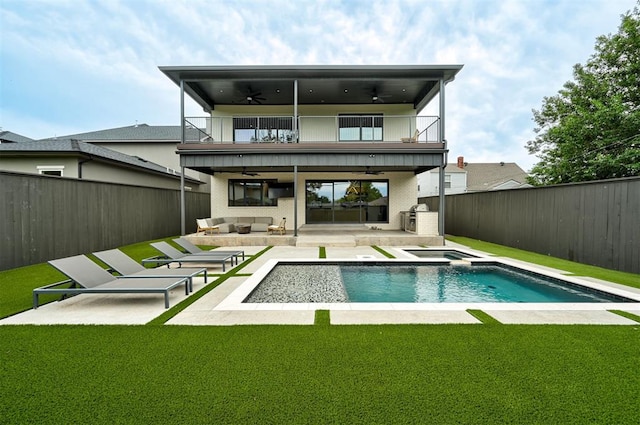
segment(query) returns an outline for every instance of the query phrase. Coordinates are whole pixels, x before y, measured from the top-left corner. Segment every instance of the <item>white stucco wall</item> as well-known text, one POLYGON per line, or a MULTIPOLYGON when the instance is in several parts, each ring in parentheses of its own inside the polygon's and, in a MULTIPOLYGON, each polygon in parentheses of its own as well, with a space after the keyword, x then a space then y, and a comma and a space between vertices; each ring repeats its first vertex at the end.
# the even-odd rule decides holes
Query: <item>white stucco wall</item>
POLYGON ((37 158, 33 157, 25 158, 14 158, 4 155, 0 157, 0 170, 34 174, 40 174, 37 166, 44 166, 63 167, 63 177, 78 178, 78 164, 77 159, 69 157, 47 157, 37 158))
MULTIPOLYGON (((396 173, 387 173, 376 176, 357 175, 352 173, 333 173, 329 176, 325 173, 299 173, 297 185, 298 207, 298 226, 305 224, 305 181, 310 180, 389 180, 389 223, 370 223, 382 229, 400 229, 400 212, 407 210, 417 202, 417 182, 414 173, 396 173)), ((212 180, 211 213, 212 217, 268 216, 273 218, 274 223, 278 223, 283 217, 287 217, 287 226, 293 229, 294 221, 294 198, 279 198, 277 206, 251 207, 228 206, 228 183, 229 179, 252 180, 244 175, 230 174, 216 175, 212 180)), ((281 173, 279 174, 265 174, 262 179, 276 179, 280 182, 292 182, 293 173, 281 173)), ((254 180, 263 180, 258 177, 254 180)))
MULTIPOLYGON (((370 105, 302 105, 298 106, 300 143, 311 142, 332 142, 338 140, 336 117, 340 114, 383 114, 383 141, 398 141, 403 137, 410 137, 415 129, 415 118, 416 112, 410 104, 393 105, 387 105, 380 103, 375 103, 370 105)), ((267 106, 253 105, 249 106, 237 105, 226 106, 222 105, 212 111, 212 122, 211 133, 216 141, 233 141, 233 121, 231 117, 252 116, 293 116, 294 111, 292 105, 276 106, 267 106)))
MULTIPOLYGON (((418 197, 437 196, 439 195, 439 169, 435 169, 419 174, 417 179, 418 185, 418 197)), ((464 172, 445 172, 445 176, 449 175, 451 179, 451 188, 445 188, 445 194, 457 194, 466 192, 466 173, 464 172)))

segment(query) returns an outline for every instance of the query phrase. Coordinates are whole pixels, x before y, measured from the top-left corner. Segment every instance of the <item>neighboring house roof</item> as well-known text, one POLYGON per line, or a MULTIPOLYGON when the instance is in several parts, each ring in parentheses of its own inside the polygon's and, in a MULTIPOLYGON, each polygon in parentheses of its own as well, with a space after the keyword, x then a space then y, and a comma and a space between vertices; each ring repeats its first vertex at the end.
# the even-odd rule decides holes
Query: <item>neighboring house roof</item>
MULTIPOLYGON (((51 140, 35 141, 20 143, 0 144, 0 151, 7 153, 10 152, 14 154, 25 155, 32 155, 39 154, 52 155, 64 153, 69 154, 84 155, 119 164, 121 166, 137 168, 174 178, 180 178, 179 172, 141 158, 140 157, 127 155, 113 150, 74 139, 59 139, 57 140, 51 140)), ((185 180, 189 180, 191 183, 202 184, 201 181, 185 176, 185 180)))
POLYGON ((521 187, 530 187, 526 180, 528 174, 515 163, 465 163, 464 170, 467 171, 467 192, 485 191, 521 187))
MULTIPOLYGON (((466 170, 460 168, 455 164, 451 164, 451 163, 446 165, 445 169, 445 173, 447 174, 454 173, 466 173, 466 170)), ((434 169, 429 171, 432 173, 438 174, 440 169, 438 168, 434 168, 434 169)))
MULTIPOLYGON (((151 126, 147 124, 137 124, 135 125, 101 130, 45 139, 42 141, 66 139, 73 139, 92 142, 102 141, 121 142, 166 142, 177 143, 181 141, 181 126, 151 126)), ((194 128, 186 128, 186 137, 190 140, 197 136, 202 132, 194 128)))
POLYGON ((14 143, 31 142, 35 140, 10 131, 0 131, 0 142, 3 143, 7 142, 8 143, 14 143))

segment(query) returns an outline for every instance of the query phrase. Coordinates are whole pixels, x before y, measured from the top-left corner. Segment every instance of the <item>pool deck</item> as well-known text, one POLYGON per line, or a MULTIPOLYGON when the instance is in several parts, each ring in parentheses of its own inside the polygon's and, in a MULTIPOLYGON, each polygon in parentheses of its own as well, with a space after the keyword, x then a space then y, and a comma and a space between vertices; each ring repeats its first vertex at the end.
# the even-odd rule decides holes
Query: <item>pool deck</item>
MULTIPOLYGON (((263 304, 241 305, 233 301, 233 293, 254 274, 260 275, 260 268, 270 260, 287 259, 318 259, 318 247, 275 246, 239 271, 240 276, 231 277, 166 322, 167 325, 210 326, 254 325, 314 325, 316 309, 330 310, 331 325, 420 324, 481 324, 479 320, 469 313, 468 309, 481 310, 504 324, 582 324, 605 325, 640 325, 638 323, 608 310, 620 310, 640 316, 640 303, 584 304, 513 304, 509 303, 463 304, 442 303, 438 304, 369 304, 363 303, 341 304, 263 304)), ((66 324, 99 324, 144 325, 166 311, 162 296, 143 294, 92 295, 84 294, 58 302, 53 302, 0 320, 0 325, 36 324, 41 325, 66 324)), ((387 259, 382 254, 369 246, 350 247, 326 247, 327 259, 387 259)), ((640 296, 640 290, 589 278, 581 278, 594 285, 640 296)), ((417 246, 381 247, 399 258, 414 258, 401 249, 421 249, 417 246)), ((185 293, 179 288, 169 294, 172 308, 185 299, 185 293)), ((567 273, 512 260, 507 260, 529 268, 566 275, 567 273)), ((235 246, 250 255, 260 252, 265 246, 235 246)), ((195 278, 192 296, 205 287, 203 278, 195 278)), ((465 250, 484 256, 488 255, 448 242, 446 247, 465 250)), ((222 272, 219 266, 209 268, 211 282, 222 272)))

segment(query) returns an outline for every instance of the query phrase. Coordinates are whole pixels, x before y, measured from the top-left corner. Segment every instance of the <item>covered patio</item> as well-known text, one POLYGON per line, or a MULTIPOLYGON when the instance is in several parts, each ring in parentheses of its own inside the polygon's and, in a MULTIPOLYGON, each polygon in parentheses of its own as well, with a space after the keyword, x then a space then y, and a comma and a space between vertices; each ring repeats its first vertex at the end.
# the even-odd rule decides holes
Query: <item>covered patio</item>
POLYGON ((264 232, 257 232, 245 234, 234 233, 220 234, 206 234, 202 232, 192 234, 185 236, 188 240, 197 245, 220 246, 263 246, 334 247, 379 246, 440 246, 444 244, 442 236, 425 236, 398 230, 383 230, 358 224, 330 225, 305 224, 298 228, 296 234, 289 228, 284 235, 276 234, 268 234, 264 232))

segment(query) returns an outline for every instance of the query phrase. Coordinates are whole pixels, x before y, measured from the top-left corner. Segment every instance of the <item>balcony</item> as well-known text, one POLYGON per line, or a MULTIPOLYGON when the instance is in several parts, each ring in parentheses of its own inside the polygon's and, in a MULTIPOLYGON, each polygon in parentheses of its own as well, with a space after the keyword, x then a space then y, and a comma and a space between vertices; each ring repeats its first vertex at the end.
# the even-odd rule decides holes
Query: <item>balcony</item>
POLYGON ((185 125, 189 130, 185 132, 185 143, 214 144, 288 143, 323 143, 442 143, 439 139, 439 117, 433 116, 365 115, 341 115, 332 116, 298 116, 297 122, 293 116, 227 116, 205 117, 185 117, 185 125))

